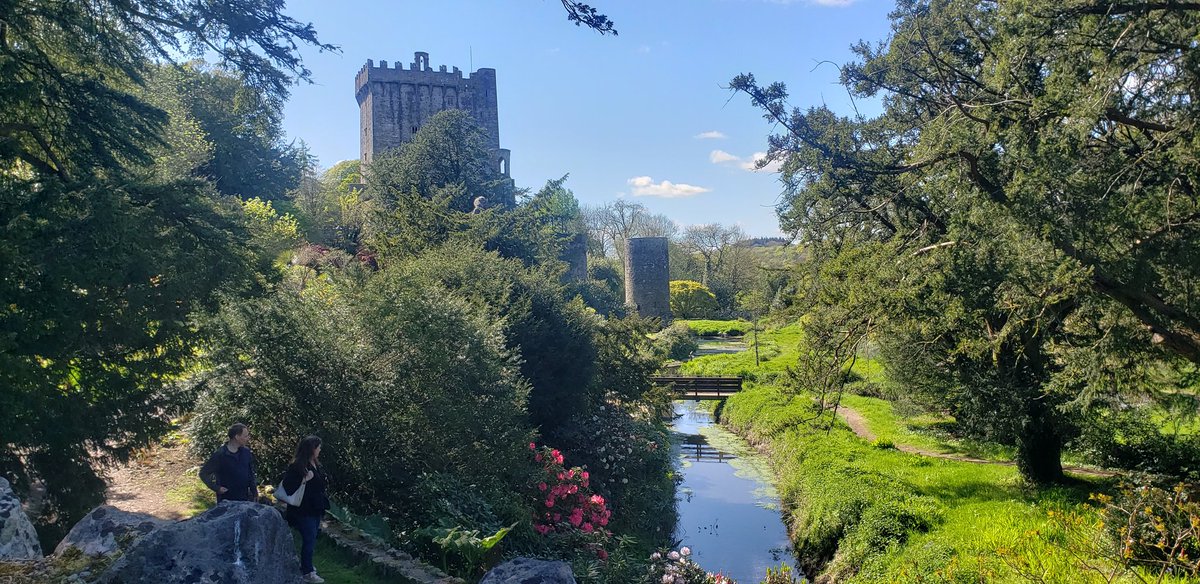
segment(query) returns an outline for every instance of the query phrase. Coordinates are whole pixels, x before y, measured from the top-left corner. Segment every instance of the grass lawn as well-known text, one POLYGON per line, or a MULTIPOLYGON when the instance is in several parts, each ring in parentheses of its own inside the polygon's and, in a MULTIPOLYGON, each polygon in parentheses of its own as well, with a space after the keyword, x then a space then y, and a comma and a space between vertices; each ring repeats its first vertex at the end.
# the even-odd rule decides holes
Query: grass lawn
POLYGON ((741 319, 733 320, 725 320, 682 319, 674 321, 687 324, 692 331, 701 336, 715 336, 719 335, 738 336, 749 334, 753 327, 752 323, 741 319))
POLYGON ((881 441, 887 441, 897 445, 907 445, 923 450, 940 453, 961 455, 988 460, 1007 461, 1014 459, 1014 448, 991 443, 957 440, 935 430, 940 425, 954 420, 950 417, 927 413, 909 417, 903 417, 896 413, 892 402, 882 399, 848 394, 842 396, 842 404, 860 413, 867 421, 868 429, 881 441))
MULTIPOLYGON (((741 374, 751 381, 744 391, 728 399, 720 409, 721 421, 742 435, 768 445, 786 518, 798 558, 807 567, 821 567, 823 577, 854 583, 927 582, 1138 582, 1131 572, 1109 579, 1085 566, 1121 571, 1115 560, 1101 558, 1104 540, 1096 524, 1098 516, 1088 504, 1090 494, 1114 489, 1110 479, 1080 479, 1066 486, 1039 489, 1024 484, 1013 466, 962 462, 906 453, 864 442, 840 421, 829 429, 816 429, 806 423, 813 416, 811 395, 789 395, 781 389, 782 372, 797 359, 802 337, 798 324, 761 334, 764 362, 755 368, 752 352, 701 357, 683 365, 685 374, 741 374)), ((842 402, 862 414, 880 443, 905 444, 926 450, 996 460, 1012 460, 1011 448, 957 441, 937 429, 951 419, 937 414, 904 415, 888 400, 847 394, 842 402)), ((878 382, 884 373, 881 364, 859 359, 853 370, 860 378, 878 382)), ((1167 578, 1161 582, 1184 582, 1167 578)))
MULTIPOLYGON (((389 577, 369 563, 360 561, 350 553, 336 546, 328 537, 319 536, 314 554, 314 566, 320 576, 329 584, 381 584, 400 581, 389 577)), ((294 541, 297 555, 300 551, 300 536, 293 530, 294 541)))
MULTIPOLYGON (((1095 557, 1079 557, 1079 550, 1098 550, 1098 531, 1077 525, 1093 526, 1097 518, 1086 504, 1091 493, 1110 490, 1112 485, 1101 480, 1081 480, 1069 486, 1037 490, 1023 484, 1014 467, 937 459, 869 445, 840 423, 828 430, 817 430, 804 423, 811 415, 807 396, 790 397, 770 386, 757 386, 728 399, 721 419, 739 432, 768 445, 777 474, 777 484, 798 558, 808 566, 824 566, 823 574, 846 582, 1028 582, 1024 572, 1041 574, 1044 582, 1103 582, 1082 569, 1083 562, 1114 569, 1115 563, 1095 557)), ((1136 582, 1130 574, 1113 582, 1136 582)))

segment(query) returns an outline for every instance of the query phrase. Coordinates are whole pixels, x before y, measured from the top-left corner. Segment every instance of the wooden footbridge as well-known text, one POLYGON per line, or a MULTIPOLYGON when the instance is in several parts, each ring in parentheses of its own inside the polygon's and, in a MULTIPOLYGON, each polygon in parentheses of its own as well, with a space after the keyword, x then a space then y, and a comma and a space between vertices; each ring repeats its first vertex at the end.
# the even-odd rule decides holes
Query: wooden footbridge
POLYGON ((701 400, 717 400, 724 399, 740 391, 742 387, 742 378, 738 376, 727 376, 707 377, 672 375, 659 375, 650 377, 650 381, 656 385, 664 386, 675 392, 678 399, 701 400))

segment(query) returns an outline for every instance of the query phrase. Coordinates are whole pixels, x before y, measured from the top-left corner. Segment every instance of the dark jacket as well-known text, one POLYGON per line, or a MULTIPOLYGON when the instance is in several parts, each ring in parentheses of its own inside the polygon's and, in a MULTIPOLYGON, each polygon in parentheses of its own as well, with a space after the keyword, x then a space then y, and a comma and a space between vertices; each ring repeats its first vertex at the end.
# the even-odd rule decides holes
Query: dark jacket
POLYGON ((302 500, 299 506, 288 505, 286 515, 289 522, 300 516, 323 516, 326 510, 330 508, 327 492, 328 482, 323 468, 318 465, 304 464, 294 464, 289 466, 284 476, 282 483, 283 488, 289 493, 293 493, 300 487, 308 470, 312 470, 314 474, 312 479, 307 482, 302 500))
POLYGON ((206 486, 217 493, 218 501, 227 500, 255 501, 257 497, 257 486, 256 475, 257 463, 252 451, 246 447, 240 447, 237 453, 231 452, 223 444, 213 453, 200 469, 199 476, 206 486), (221 487, 228 489, 224 494, 218 492, 221 487))

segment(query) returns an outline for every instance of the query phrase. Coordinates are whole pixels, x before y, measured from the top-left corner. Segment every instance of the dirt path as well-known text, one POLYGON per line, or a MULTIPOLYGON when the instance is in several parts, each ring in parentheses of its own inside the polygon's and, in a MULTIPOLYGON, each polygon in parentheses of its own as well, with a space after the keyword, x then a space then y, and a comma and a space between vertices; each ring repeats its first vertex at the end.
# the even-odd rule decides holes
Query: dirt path
POLYGON ((160 447, 142 452, 127 465, 110 470, 108 474, 108 489, 107 503, 124 511, 146 514, 165 519, 178 520, 192 515, 192 505, 189 499, 195 479, 195 463, 187 453, 184 446, 160 447))
MULTIPOLYGON (((964 462, 1010 466, 1015 466, 1014 461, 999 461, 983 459, 964 455, 938 452, 920 448, 906 444, 895 444, 896 449, 907 453, 936 458, 964 462)), ((869 442, 873 441, 877 438, 874 433, 870 431, 865 417, 859 412, 844 405, 839 405, 837 412, 842 419, 847 423, 857 436, 869 442)), ((1111 477, 1119 474, 1113 471, 1102 470, 1071 466, 1064 466, 1063 470, 1075 474, 1100 477, 1111 477)))

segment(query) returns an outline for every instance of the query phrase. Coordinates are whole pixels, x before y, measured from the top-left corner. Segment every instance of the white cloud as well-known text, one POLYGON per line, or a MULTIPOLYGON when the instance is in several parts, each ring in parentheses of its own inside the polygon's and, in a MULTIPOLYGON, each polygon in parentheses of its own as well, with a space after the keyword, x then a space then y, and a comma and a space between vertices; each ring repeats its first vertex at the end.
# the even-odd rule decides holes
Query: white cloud
POLYGON ((681 183, 676 184, 666 180, 656 183, 648 176, 633 177, 627 181, 632 188, 632 195, 637 196, 650 196, 668 198, 688 197, 710 191, 710 189, 698 186, 681 183))
POLYGON ((767 155, 765 152, 756 152, 750 156, 749 160, 740 163, 739 166, 745 170, 756 172, 779 172, 782 166, 781 161, 777 160, 771 162, 761 169, 757 167, 759 161, 766 159, 767 155))
POLYGON ((693 138, 700 139, 723 139, 727 137, 726 135, 719 131, 714 130, 712 131, 708 131, 698 134, 693 138))
POLYGON ((710 162, 714 164, 731 166, 735 165, 743 170, 754 172, 766 172, 770 173, 779 172, 782 166, 781 161, 774 161, 759 169, 757 165, 759 161, 765 159, 767 155, 765 152, 756 152, 746 158, 740 157, 721 150, 713 150, 710 154, 710 162))
POLYGON ((651 47, 648 45, 640 45, 637 49, 638 54, 639 53, 646 54, 651 52, 651 47))
POLYGON ((725 162, 740 161, 739 157, 731 154, 722 150, 713 150, 710 154, 710 161, 714 164, 720 164, 725 162))

